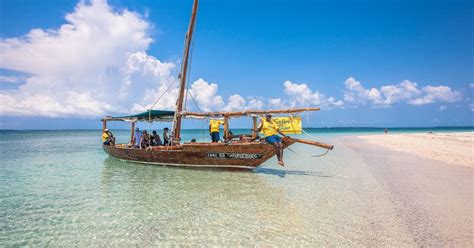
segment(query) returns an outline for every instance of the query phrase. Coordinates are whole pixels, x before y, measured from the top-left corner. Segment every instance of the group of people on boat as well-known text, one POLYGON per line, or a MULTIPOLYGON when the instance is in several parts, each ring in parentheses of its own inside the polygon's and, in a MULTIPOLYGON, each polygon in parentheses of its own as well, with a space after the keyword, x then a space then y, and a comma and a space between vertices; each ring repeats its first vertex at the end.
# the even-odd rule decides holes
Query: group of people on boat
MULTIPOLYGON (((284 137, 290 138, 278 129, 277 123, 273 122, 271 114, 267 114, 261 121, 256 131, 257 133, 262 132, 264 135, 264 140, 275 148, 279 166, 284 166, 283 157, 283 146, 281 137, 278 134, 284 137)), ((150 134, 145 130, 141 131, 137 126, 133 134, 132 143, 133 148, 145 149, 152 146, 171 146, 171 136, 169 133, 169 128, 166 127, 163 129, 162 140, 155 130, 150 134)), ((211 138, 211 142, 215 143, 220 141, 220 126, 224 124, 224 121, 219 119, 210 119, 209 130, 211 138)), ((102 142, 105 145, 115 145, 115 138, 109 129, 103 129, 102 142)), ((230 130, 229 132, 230 139, 235 138, 239 138, 240 140, 244 140, 250 138, 245 135, 234 135, 230 130)), ((197 142, 193 138, 192 143, 197 142)), ((248 141, 256 140, 254 138, 248 141)))
MULTIPOLYGON (((286 135, 280 130, 275 122, 273 122, 271 114, 266 114, 264 119, 263 117, 256 131, 257 133, 262 132, 264 135, 264 140, 275 148, 278 161, 278 165, 284 166, 283 157, 283 146, 281 137, 277 134, 280 134, 281 136, 289 138, 290 137, 286 135)), ((220 126, 224 124, 224 121, 219 119, 211 119, 209 125, 209 131, 211 138, 211 143, 220 142, 220 126)), ((238 137, 240 140, 248 138, 243 135, 235 135, 229 130, 229 138, 238 137)))
POLYGON ((134 144, 132 144, 134 148, 146 149, 147 147, 154 146, 167 146, 171 145, 171 142, 170 135, 168 134, 169 130, 166 126, 163 130, 163 141, 161 138, 154 129, 150 135, 146 130, 141 131, 138 127, 137 127, 134 132, 132 140, 134 144))

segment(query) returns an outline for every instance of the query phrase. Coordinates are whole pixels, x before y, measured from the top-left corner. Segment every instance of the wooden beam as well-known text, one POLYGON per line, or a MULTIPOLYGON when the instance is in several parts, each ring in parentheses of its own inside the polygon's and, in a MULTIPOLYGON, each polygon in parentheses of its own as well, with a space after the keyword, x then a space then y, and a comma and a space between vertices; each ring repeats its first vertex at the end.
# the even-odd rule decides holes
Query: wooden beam
POLYGON ((230 117, 226 116, 224 118, 224 133, 223 138, 224 136, 224 141, 228 141, 229 139, 229 118, 230 117))
POLYGON ((254 115, 275 114, 287 114, 304 112, 311 111, 318 111, 321 109, 319 108, 298 108, 297 109, 293 109, 271 110, 249 110, 238 112, 207 112, 203 113, 199 112, 181 112, 179 116, 188 117, 192 116, 197 117, 209 117, 226 116, 230 117, 235 116, 248 116, 254 114, 254 115))
POLYGON ((252 122, 253 126, 252 124, 252 138, 255 138, 257 135, 257 118, 258 117, 254 116, 251 118, 253 119, 252 122))
POLYGON ((134 134, 135 126, 135 122, 132 122, 131 125, 131 137, 130 142, 133 146, 134 142, 134 134))
POLYGON ((106 120, 102 120, 102 130, 104 131, 107 127, 107 121, 106 120))
POLYGON ((333 145, 327 144, 320 142, 307 140, 292 138, 287 138, 296 142, 297 142, 310 145, 316 146, 324 148, 331 150, 335 147, 333 145))

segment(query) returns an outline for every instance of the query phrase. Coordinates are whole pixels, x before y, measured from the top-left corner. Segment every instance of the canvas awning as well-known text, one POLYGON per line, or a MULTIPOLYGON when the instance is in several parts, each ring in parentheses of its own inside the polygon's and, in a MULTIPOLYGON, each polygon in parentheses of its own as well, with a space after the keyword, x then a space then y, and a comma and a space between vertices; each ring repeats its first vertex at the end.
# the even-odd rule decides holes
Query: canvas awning
POLYGON ((108 116, 103 118, 102 120, 109 121, 127 121, 131 122, 142 121, 172 121, 174 117, 174 111, 162 110, 149 110, 144 112, 133 115, 125 116, 120 116, 116 117, 108 116))

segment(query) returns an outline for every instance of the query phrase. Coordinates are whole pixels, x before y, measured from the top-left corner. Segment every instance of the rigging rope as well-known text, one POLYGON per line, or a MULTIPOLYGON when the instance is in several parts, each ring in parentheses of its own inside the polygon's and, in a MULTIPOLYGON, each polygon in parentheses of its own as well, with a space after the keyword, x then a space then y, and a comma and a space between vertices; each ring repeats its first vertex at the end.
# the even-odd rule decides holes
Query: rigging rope
POLYGON ((180 76, 178 74, 178 77, 175 77, 171 84, 167 87, 167 88, 158 98, 150 108, 150 110, 154 108, 158 102, 164 95, 164 94, 168 92, 171 87, 173 86, 176 81, 180 76))
MULTIPOLYGON (((316 155, 310 155, 299 153, 295 151, 288 147, 287 149, 300 156, 309 157, 321 157, 326 155, 330 150, 331 149, 328 149, 324 152, 320 154, 316 155)), ((302 128, 301 127, 302 132, 306 135, 316 140, 318 138, 308 133, 302 128)), ((293 115, 291 114, 289 114, 290 118, 293 118, 293 115)))
POLYGON ((327 154, 328 153, 330 149, 327 149, 324 153, 316 155, 312 155, 302 154, 295 151, 288 147, 287 148, 287 149, 300 156, 309 157, 321 157, 327 154))
POLYGON ((200 113, 201 112, 202 113, 203 112, 200 108, 195 99, 191 93, 190 91, 189 94, 189 95, 198 109, 200 113))

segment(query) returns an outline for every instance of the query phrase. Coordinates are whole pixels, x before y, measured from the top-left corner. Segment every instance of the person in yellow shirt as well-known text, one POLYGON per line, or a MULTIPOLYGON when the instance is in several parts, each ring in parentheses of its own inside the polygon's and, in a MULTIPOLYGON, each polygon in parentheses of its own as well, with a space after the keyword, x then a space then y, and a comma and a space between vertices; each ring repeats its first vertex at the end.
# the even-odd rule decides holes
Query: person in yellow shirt
POLYGON ((220 125, 224 124, 224 121, 217 119, 211 119, 209 125, 209 130, 212 142, 217 142, 220 140, 219 133, 220 125))
POLYGON ((104 129, 102 135, 102 141, 104 145, 114 145, 115 141, 115 139, 113 135, 109 130, 110 129, 104 129))
POLYGON ((267 114, 264 119, 262 118, 259 126, 257 130, 257 133, 261 131, 264 133, 265 138, 266 142, 274 146, 276 153, 279 165, 284 166, 283 157, 283 147, 282 142, 280 136, 276 135, 278 134, 282 135, 284 137, 288 137, 278 129, 277 125, 273 122, 271 118, 272 116, 271 114, 267 114))

